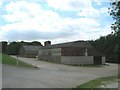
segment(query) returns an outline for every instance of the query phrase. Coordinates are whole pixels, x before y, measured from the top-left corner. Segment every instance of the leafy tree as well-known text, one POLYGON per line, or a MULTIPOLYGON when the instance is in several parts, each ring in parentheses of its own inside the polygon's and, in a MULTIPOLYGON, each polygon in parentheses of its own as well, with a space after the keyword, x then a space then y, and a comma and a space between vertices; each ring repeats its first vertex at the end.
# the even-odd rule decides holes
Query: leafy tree
MULTIPOLYGON (((41 46, 43 45, 39 42, 38 41, 28 42, 20 41, 22 42, 14 42, 16 41, 12 42, 8 45, 7 46, 7 51, 6 49, 7 54, 14 55, 18 55, 19 53, 19 51, 22 45, 34 45, 41 46)), ((5 46, 5 45, 4 44, 4 46, 5 46)))
MULTIPOLYGON (((114 31, 115 37, 117 37, 117 41, 115 47, 114 47, 114 53, 117 54, 116 56, 118 56, 119 53, 120 53, 120 1, 114 1, 114 2, 111 2, 111 8, 109 8, 109 13, 110 13, 110 15, 113 17, 114 20, 116 21, 112 24, 111 28, 114 31), (118 54, 117 53, 118 53, 118 54)), ((119 59, 120 59, 120 58, 119 59)), ((119 63, 120 63, 120 62, 119 63)))
POLYGON ((13 55, 17 55, 19 53, 20 45, 19 43, 14 41, 15 42, 11 42, 8 46, 7 51, 7 53, 13 55))
POLYGON ((99 51, 100 51, 106 56, 107 62, 112 62, 117 63, 118 62, 117 55, 117 49, 118 51, 117 47, 118 47, 116 43, 117 43, 117 39, 115 35, 111 34, 108 34, 110 35, 100 37, 99 39, 93 41, 93 40, 89 42, 99 51))
POLYGON ((35 45, 42 46, 42 44, 41 43, 37 41, 33 41, 32 43, 31 41, 31 45, 35 45))
POLYGON ((114 24, 113 23, 111 27, 115 32, 117 35, 119 31, 120 33, 120 1, 114 1, 116 2, 111 2, 111 8, 109 8, 109 12, 111 16, 112 16, 115 21, 114 24))

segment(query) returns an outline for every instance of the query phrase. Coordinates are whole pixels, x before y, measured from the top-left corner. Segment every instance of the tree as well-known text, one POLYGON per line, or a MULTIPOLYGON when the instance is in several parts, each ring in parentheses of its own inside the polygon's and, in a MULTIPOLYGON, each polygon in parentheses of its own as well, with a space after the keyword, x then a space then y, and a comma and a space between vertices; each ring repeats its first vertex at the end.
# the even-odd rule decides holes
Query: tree
POLYGON ((22 42, 14 42, 16 41, 12 42, 8 45, 7 46, 7 54, 14 55, 18 55, 19 53, 19 51, 22 45, 30 45, 35 46, 33 45, 37 46, 35 45, 40 46, 41 46, 43 45, 39 42, 38 41, 28 42, 20 41, 22 42))
POLYGON ((9 44, 5 41, 2 41, 2 53, 6 53, 7 51, 7 44, 9 44))
POLYGON ((42 44, 41 43, 37 41, 34 41, 29 44, 34 45, 42 46, 42 44))
POLYGON ((109 12, 111 16, 112 16, 115 21, 113 25, 112 23, 111 29, 112 27, 112 31, 113 29, 117 35, 119 31, 120 33, 120 1, 114 1, 116 2, 111 2, 111 8, 109 8, 109 12))
POLYGON ((12 42, 8 45, 7 52, 8 54, 13 55, 18 55, 19 54, 19 50, 21 46, 19 42, 14 42, 16 41, 12 42))
MULTIPOLYGON (((117 42, 114 48, 114 52, 115 52, 115 54, 117 54, 120 53, 120 1, 113 1, 113 2, 111 2, 111 8, 109 8, 109 12, 110 14, 113 18, 116 21, 112 24, 111 29, 114 31, 114 34, 117 37, 117 42), (117 48, 117 49, 116 49, 117 48)), ((118 59, 120 59, 119 57, 118 59)), ((118 56, 118 55, 115 55, 118 56)), ((119 61, 119 60, 118 60, 119 61)), ((119 63, 120 63, 120 62, 119 63)))

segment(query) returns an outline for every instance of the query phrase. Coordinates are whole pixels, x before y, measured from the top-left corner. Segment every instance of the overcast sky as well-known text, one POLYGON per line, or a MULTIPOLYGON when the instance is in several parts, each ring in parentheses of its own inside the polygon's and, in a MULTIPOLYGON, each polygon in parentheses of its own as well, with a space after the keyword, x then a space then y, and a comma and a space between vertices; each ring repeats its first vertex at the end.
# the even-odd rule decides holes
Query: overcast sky
POLYGON ((41 42, 48 40, 52 40, 52 43, 60 43, 69 41, 84 40, 98 39, 100 36, 104 36, 110 33, 111 33, 110 25, 111 25, 113 21, 111 16, 109 15, 108 11, 108 7, 110 7, 110 3, 106 0, 0 0, 0 40, 14 41, 22 41, 20 40, 27 41, 35 41, 37 40, 41 42))

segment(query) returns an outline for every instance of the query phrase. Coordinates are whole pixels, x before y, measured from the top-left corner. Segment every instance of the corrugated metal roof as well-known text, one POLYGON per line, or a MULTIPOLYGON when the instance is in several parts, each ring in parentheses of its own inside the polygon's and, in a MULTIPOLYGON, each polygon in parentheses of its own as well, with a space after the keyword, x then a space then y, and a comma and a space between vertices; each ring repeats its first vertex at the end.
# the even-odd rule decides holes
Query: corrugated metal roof
POLYGON ((21 46, 26 50, 24 51, 38 51, 40 48, 41 47, 43 46, 34 46, 26 45, 21 46))

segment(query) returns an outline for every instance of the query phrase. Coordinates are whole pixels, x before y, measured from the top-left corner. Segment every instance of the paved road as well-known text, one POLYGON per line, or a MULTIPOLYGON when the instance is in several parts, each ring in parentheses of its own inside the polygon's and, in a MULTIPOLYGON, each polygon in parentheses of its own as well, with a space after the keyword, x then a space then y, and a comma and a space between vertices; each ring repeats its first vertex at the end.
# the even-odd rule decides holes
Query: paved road
POLYGON ((37 64, 40 69, 29 68, 13 66, 5 65, 3 65, 3 88, 68 88, 75 87, 80 84, 82 84, 90 80, 100 77, 115 75, 119 74, 118 73, 118 65, 114 64, 108 64, 111 66, 103 66, 100 68, 77 67, 65 65, 60 64, 56 64, 42 61, 39 61, 34 58, 29 59, 27 58, 19 58, 21 61, 28 62, 34 65, 36 65, 37 64))

